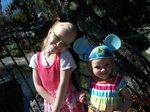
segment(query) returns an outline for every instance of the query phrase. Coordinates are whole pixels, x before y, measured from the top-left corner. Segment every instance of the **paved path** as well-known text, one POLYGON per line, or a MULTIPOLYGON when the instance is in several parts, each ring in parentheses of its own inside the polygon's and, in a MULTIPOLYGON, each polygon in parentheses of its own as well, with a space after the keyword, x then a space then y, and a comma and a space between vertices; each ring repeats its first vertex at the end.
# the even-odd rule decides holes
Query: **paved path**
MULTIPOLYGON (((2 59, 2 60, 6 66, 10 67, 13 66, 14 63, 12 59, 10 58, 12 57, 6 57, 2 59)), ((24 64, 28 64, 25 59, 24 57, 13 57, 17 64, 20 65, 24 64)), ((25 54, 28 60, 29 62, 31 58, 34 53, 35 52, 29 52, 31 53, 27 53, 25 54)), ((1 66, 2 66, 1 62, 0 65, 1 66)))

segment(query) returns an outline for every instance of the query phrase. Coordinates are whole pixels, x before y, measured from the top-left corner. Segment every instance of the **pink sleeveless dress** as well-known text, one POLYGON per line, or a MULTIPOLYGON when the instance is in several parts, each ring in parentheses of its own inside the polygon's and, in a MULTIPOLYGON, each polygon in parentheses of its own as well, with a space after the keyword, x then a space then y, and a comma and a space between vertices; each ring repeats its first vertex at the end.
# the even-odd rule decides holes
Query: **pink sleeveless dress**
MULTIPOLYGON (((60 53, 57 54, 54 62, 50 67, 46 68, 42 65, 41 58, 41 56, 40 51, 37 55, 38 64, 37 67, 38 73, 42 84, 45 89, 54 97, 56 97, 56 94, 60 80, 60 53)), ((71 81, 70 80, 68 87, 68 91, 65 98, 63 105, 61 109, 61 112, 84 112, 84 111, 83 107, 81 103, 77 101, 76 96, 78 95, 78 91, 74 88, 71 81)), ((51 112, 52 110, 52 105, 45 100, 44 101, 44 112, 51 112)))

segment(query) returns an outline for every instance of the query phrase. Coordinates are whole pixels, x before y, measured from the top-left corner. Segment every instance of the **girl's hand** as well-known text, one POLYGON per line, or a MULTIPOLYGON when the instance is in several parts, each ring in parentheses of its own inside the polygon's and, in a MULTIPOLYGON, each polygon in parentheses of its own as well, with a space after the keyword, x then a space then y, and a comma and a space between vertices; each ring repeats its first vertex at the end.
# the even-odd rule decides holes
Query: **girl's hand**
POLYGON ((115 112, 122 112, 120 111, 112 111, 115 112))
POLYGON ((87 104, 86 94, 84 93, 79 93, 79 95, 77 99, 79 100, 79 102, 87 104))
POLYGON ((120 111, 105 111, 93 110, 93 112, 122 112, 120 111))
POLYGON ((52 97, 50 99, 50 103, 53 107, 54 105, 55 99, 56 98, 52 97))

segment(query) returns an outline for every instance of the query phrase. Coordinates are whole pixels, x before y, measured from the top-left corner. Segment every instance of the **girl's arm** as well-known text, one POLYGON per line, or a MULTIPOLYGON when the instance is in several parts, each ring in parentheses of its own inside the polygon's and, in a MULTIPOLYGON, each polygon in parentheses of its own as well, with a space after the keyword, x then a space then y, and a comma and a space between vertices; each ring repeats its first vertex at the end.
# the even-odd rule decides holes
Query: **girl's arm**
POLYGON ((122 111, 120 112, 127 112, 128 108, 129 109, 133 102, 131 95, 127 88, 128 87, 124 87, 121 91, 121 93, 123 97, 125 100, 125 101, 122 106, 120 110, 122 111))
POLYGON ((58 90, 56 94, 56 97, 53 109, 53 112, 60 112, 61 107, 64 101, 64 99, 66 95, 68 89, 68 85, 72 71, 71 69, 69 69, 61 71, 60 76, 60 82, 58 88, 58 90))
POLYGON ((54 103, 54 99, 43 87, 40 80, 36 69, 33 69, 32 71, 33 77, 33 81, 36 91, 45 99, 51 104, 53 105, 54 103))

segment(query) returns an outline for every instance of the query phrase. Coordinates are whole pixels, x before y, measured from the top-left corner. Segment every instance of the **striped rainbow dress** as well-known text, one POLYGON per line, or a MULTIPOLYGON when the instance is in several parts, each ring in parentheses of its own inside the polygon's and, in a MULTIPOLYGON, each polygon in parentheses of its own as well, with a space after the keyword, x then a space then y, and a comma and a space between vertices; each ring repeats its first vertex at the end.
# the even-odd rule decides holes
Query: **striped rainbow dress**
MULTIPOLYGON (((90 100, 93 106, 100 110, 101 111, 114 111, 118 109, 121 105, 123 101, 122 97, 119 94, 119 93, 126 84, 126 81, 120 76, 114 76, 108 81, 97 81, 97 82, 93 80, 91 80, 91 88, 90 93, 91 95, 90 100)), ((89 109, 88 112, 94 112, 89 109)))

